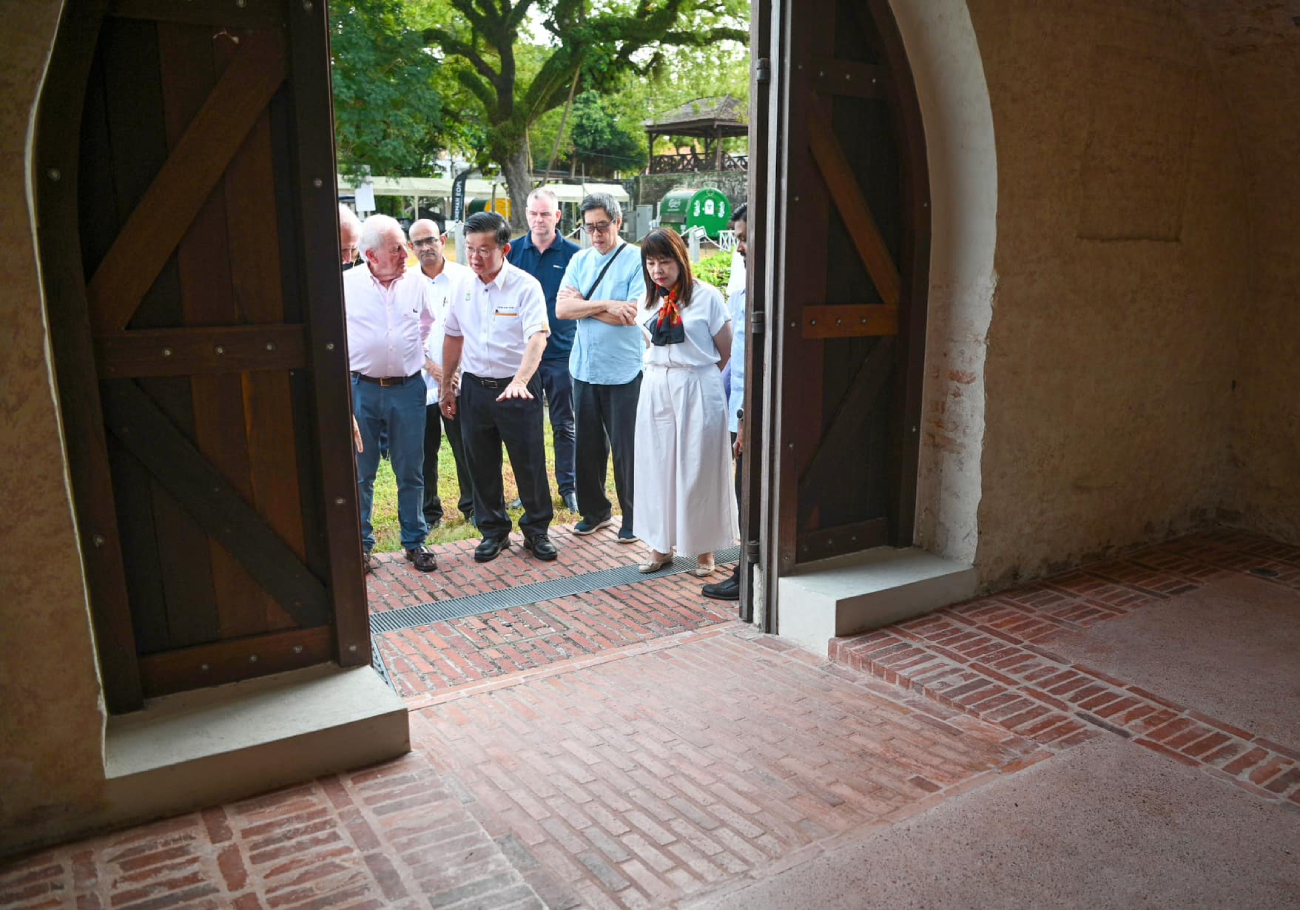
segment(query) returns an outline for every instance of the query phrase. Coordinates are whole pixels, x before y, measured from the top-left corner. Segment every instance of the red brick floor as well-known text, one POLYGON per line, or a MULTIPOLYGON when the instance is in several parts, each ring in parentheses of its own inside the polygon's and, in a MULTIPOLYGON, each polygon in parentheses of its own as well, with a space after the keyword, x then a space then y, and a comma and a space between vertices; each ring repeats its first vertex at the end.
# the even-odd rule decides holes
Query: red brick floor
MULTIPOLYGON (((705 599, 699 592, 704 581, 688 573, 654 579, 608 591, 596 591, 380 635, 375 639, 396 690, 415 708, 425 696, 452 687, 540 667, 734 619, 736 605, 705 599)), ((616 544, 614 526, 586 537, 575 537, 569 527, 558 527, 551 534, 561 554, 555 562, 543 563, 523 550, 515 533, 513 547, 491 562, 479 565, 471 556, 478 539, 437 546, 439 571, 428 573, 415 572, 398 554, 384 554, 379 568, 368 578, 371 613, 630 565, 646 558, 644 546, 616 544)), ((721 570, 711 580, 721 580, 726 574, 721 570)))
POLYGON ((1268 583, 1300 591, 1300 548, 1242 533, 1222 532, 1188 537, 1045 580, 1039 583, 981 598, 869 634, 839 639, 831 644, 832 659, 1059 750, 1105 734, 1118 735, 1169 758, 1203 770, 1267 800, 1300 802, 1300 744, 1282 745, 1179 703, 1179 693, 1154 693, 1052 652, 1054 637, 1089 627, 1199 588, 1211 580, 1248 572, 1268 583))
MULTIPOLYGON (((1106 621, 1230 575, 1264 567, 1272 583, 1300 590, 1300 549, 1227 532, 1188 538, 965 604, 871 634, 835 642, 833 663, 728 619, 730 605, 690 601, 699 580, 683 575, 518 611, 427 633, 384 637, 397 656, 409 642, 432 669, 394 668, 407 681, 414 752, 402 760, 127 831, 46 850, 0 867, 0 908, 284 908, 631 908, 667 906, 751 878, 776 874, 850 840, 1033 765, 1096 736, 1122 736, 1166 758, 1193 765, 1272 804, 1300 805, 1300 752, 1179 704, 1177 692, 1151 693, 1052 653, 1052 636, 1106 621), (443 676, 437 664, 454 650, 481 675, 443 676), (615 602, 636 617, 610 617, 615 602), (531 667, 523 643, 535 644, 531 667)), ((496 577, 517 583, 530 573, 586 571, 572 541, 568 558, 547 566, 513 554, 493 564, 496 577)), ((410 588, 437 589, 447 580, 411 574, 410 588)), ((627 551, 597 546, 604 559, 627 551)))

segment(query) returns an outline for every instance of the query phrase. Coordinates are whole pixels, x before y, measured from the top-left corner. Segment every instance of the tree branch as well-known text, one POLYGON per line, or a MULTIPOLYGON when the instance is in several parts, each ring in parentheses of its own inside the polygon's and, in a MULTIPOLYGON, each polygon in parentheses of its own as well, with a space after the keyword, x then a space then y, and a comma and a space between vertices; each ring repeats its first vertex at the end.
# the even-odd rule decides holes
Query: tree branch
POLYGON ((431 27, 423 30, 423 38, 426 45, 434 45, 439 47, 446 53, 464 58, 472 65, 485 80, 494 81, 500 74, 490 66, 474 47, 441 28, 431 27))

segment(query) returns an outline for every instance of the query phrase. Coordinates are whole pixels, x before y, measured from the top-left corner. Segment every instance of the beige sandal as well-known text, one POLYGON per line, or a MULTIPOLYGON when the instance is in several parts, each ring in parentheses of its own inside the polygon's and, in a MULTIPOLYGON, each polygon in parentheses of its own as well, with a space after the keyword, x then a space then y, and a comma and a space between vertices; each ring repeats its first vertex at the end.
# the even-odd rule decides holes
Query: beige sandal
POLYGON ((697 566, 691 571, 698 577, 706 577, 712 574, 716 571, 716 562, 711 558, 708 563, 703 563, 697 562, 697 566))
POLYGON ((650 561, 639 565, 639 572, 643 574, 650 574, 659 571, 673 561, 673 557, 670 552, 669 554, 660 554, 660 558, 656 559, 652 557, 650 561))

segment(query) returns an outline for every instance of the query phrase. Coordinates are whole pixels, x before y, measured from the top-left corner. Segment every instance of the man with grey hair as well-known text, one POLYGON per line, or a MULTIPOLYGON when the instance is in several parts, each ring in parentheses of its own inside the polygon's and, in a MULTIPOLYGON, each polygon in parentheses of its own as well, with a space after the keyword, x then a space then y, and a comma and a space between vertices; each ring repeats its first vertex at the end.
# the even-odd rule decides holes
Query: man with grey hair
POLYGON ((580 247, 557 232, 561 216, 557 197, 552 190, 543 187, 532 191, 527 200, 526 214, 530 230, 511 245, 508 257, 509 262, 537 279, 544 292, 550 331, 548 342, 539 367, 553 437, 555 457, 555 477, 561 498, 569 510, 577 512, 575 477, 575 440, 573 384, 569 363, 575 328, 573 320, 557 318, 556 301, 562 278, 570 260, 580 251, 580 247))
POLYGON ((345 272, 343 283, 354 412, 363 441, 357 459, 365 571, 372 570, 371 552, 376 542, 371 521, 374 485, 379 459, 379 436, 385 431, 398 492, 398 510, 404 556, 420 572, 436 569, 435 555, 424 546, 427 530, 423 515, 423 451, 426 414, 426 389, 421 368, 425 365, 424 347, 436 321, 429 282, 416 270, 407 270, 408 247, 401 226, 391 217, 373 214, 362 226, 359 248, 365 264, 345 272))
POLYGON ((340 246, 341 265, 344 270, 350 269, 356 261, 359 241, 362 231, 361 222, 351 208, 340 202, 339 207, 340 246))
POLYGON ((616 493, 622 513, 617 539, 620 544, 637 540, 633 532, 634 434, 645 344, 636 317, 646 291, 639 251, 618 237, 622 221, 620 204, 609 194, 600 193, 588 195, 580 205, 583 228, 593 245, 570 259, 557 296, 556 316, 577 321, 569 365, 573 377, 576 424, 576 491, 582 518, 573 529, 576 536, 588 535, 612 524, 612 508, 605 491, 608 461, 612 450, 616 493))

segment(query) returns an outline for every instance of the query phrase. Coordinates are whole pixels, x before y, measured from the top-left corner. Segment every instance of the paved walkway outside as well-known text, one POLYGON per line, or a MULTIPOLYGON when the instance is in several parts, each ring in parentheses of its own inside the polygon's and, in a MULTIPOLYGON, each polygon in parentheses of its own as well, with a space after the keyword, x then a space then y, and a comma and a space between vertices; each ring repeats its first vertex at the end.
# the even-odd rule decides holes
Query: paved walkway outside
MULTIPOLYGON (((0 907, 154 908, 605 907, 1086 907, 1295 906, 1300 902, 1300 673, 1292 648, 1300 629, 1300 550, 1238 533, 1188 538, 836 644, 833 664, 697 605, 672 635, 639 634, 520 671, 498 666, 456 689, 429 685, 411 690, 413 753, 397 762, 26 857, 0 872, 0 907), (1260 678, 1273 688, 1272 699, 1255 694, 1260 678)), ((477 654, 504 650, 481 630, 460 636, 477 654)), ((674 583, 677 614, 690 613, 693 579, 674 583)), ((646 584, 608 592, 619 599, 646 584)))

